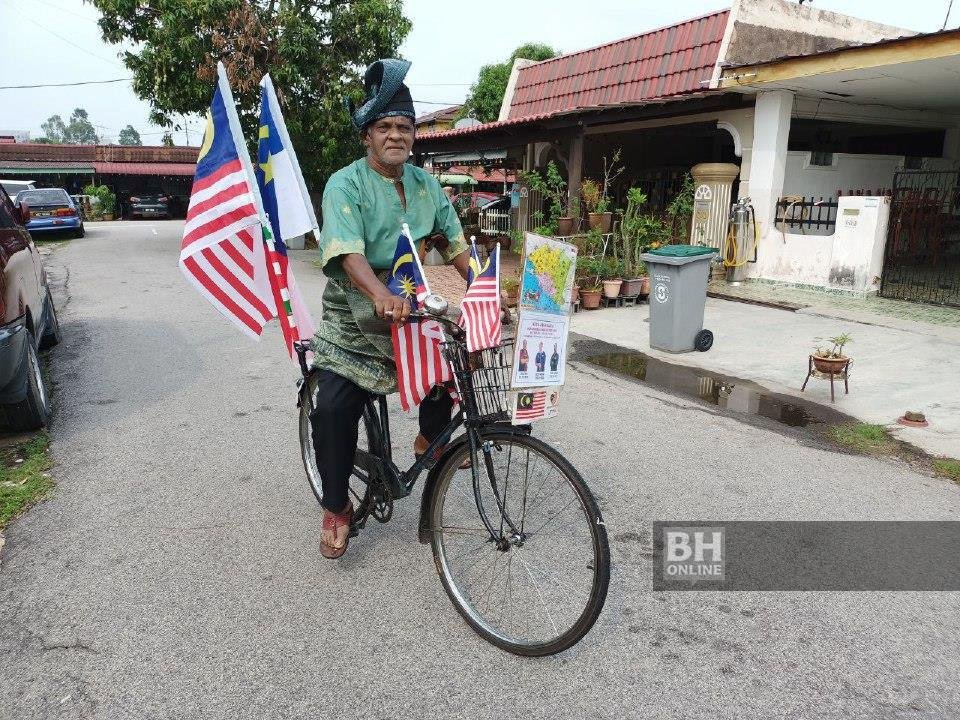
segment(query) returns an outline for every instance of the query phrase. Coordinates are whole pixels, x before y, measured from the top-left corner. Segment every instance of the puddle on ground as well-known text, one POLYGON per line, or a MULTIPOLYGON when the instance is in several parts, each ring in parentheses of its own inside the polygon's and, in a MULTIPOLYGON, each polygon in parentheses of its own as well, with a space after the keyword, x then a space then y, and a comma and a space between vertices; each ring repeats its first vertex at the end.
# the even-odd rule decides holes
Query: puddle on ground
POLYGON ((725 376, 702 369, 665 362, 638 352, 613 352, 585 357, 588 362, 638 379, 656 388, 685 395, 731 411, 765 417, 791 427, 805 427, 812 424, 851 422, 851 417, 833 409, 811 402, 776 394, 752 382, 725 376))

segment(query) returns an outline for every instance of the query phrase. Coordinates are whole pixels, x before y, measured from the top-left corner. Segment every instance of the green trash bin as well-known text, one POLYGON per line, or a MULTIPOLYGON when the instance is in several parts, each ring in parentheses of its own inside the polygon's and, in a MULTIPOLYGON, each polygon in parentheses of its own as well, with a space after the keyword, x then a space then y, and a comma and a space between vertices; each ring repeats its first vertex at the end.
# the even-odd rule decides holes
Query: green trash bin
POLYGON ((651 280, 649 299, 650 311, 649 321, 650 347, 670 352, 707 351, 713 344, 713 334, 708 330, 703 329, 703 319, 710 264, 718 251, 709 247, 686 245, 668 245, 641 255, 642 260, 647 264, 651 280))

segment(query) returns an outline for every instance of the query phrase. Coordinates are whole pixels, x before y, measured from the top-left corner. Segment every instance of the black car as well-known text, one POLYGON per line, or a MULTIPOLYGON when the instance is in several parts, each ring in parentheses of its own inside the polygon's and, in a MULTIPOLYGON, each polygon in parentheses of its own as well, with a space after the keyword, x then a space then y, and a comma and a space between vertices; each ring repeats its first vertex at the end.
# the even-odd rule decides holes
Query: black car
POLYGON ((154 218, 168 219, 172 217, 172 210, 171 206, 174 200, 170 194, 160 189, 150 189, 145 191, 132 194, 129 199, 128 216, 132 218, 138 217, 143 218, 149 217, 154 218))

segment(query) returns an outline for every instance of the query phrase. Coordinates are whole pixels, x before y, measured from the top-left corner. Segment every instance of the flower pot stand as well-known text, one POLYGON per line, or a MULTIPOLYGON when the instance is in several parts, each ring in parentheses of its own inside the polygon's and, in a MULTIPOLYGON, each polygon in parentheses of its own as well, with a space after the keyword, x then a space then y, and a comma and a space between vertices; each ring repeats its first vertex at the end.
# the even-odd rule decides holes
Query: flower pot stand
POLYGON ((633 307, 642 302, 643 297, 642 294, 635 294, 637 295, 627 296, 621 295, 620 298, 621 302, 621 306, 626 307, 633 307))
POLYGON ((822 372, 817 370, 814 365, 814 355, 808 355, 808 371, 800 391, 803 392, 811 376, 815 376, 830 379, 831 402, 835 402, 834 383, 834 379, 844 379, 845 394, 849 394, 849 390, 848 379, 851 359, 847 359, 841 368, 836 372, 822 372))
POLYGON ((622 307, 623 305, 624 298, 620 295, 611 298, 604 296, 601 299, 601 305, 606 308, 613 307, 622 307))

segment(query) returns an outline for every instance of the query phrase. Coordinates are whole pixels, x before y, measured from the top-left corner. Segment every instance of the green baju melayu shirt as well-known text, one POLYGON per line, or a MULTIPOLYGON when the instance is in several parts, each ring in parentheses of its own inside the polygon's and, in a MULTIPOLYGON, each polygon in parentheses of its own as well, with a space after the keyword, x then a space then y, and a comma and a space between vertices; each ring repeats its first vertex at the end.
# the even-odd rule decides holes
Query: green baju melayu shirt
POLYGON ((448 261, 468 248, 455 210, 437 180, 421 168, 405 163, 402 180, 407 206, 405 210, 392 180, 379 174, 362 158, 333 174, 326 184, 322 202, 323 224, 320 237, 321 266, 329 279, 323 297, 323 317, 315 338, 315 366, 328 369, 373 392, 387 394, 396 391, 396 377, 389 323, 376 317, 373 304, 349 279, 342 266, 343 255, 362 253, 381 280, 385 280, 393 261, 402 223, 408 224, 414 241, 441 232, 450 242, 443 256, 448 261))

